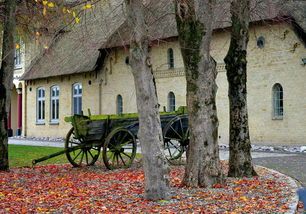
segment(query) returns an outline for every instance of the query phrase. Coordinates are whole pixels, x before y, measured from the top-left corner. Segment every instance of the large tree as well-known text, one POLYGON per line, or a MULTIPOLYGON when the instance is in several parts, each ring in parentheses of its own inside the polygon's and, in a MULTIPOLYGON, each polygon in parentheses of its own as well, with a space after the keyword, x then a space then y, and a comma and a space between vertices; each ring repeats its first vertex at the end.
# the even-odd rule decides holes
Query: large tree
POLYGON ((7 122, 7 117, 10 105, 11 91, 12 86, 13 82, 14 60, 15 48, 16 20, 16 0, 5 0, 4 2, 5 6, 4 10, 3 33, 2 58, 1 62, 0 75, 0 170, 5 171, 9 169, 8 156, 8 145, 7 122))
POLYGON ((228 176, 233 177, 250 177, 256 175, 255 171, 252 164, 251 149, 251 145, 249 133, 248 119, 247 98, 247 49, 249 38, 250 5, 250 0, 233 0, 231 4, 231 18, 232 22, 231 39, 229 50, 225 59, 229 87, 228 91, 230 111, 230 118, 229 143, 230 151, 228 176))
POLYGON ((217 183, 224 183, 224 178, 220 164, 218 142, 218 122, 216 106, 216 94, 217 90, 216 79, 217 73, 215 60, 210 56, 210 47, 212 36, 214 17, 214 12, 215 0, 176 0, 176 17, 180 44, 185 68, 187 84, 187 103, 189 118, 190 140, 187 155, 187 161, 185 175, 183 181, 185 185, 192 187, 201 186, 210 187, 217 183))
POLYGON ((150 61, 150 41, 148 35, 148 27, 145 20, 146 20, 143 2, 142 0, 125 0, 127 11, 128 24, 132 31, 132 36, 130 46, 130 62, 134 78, 136 93, 137 106, 139 117, 139 128, 138 135, 141 145, 143 160, 143 164, 145 175, 145 198, 150 200, 169 199, 169 167, 163 152, 163 140, 156 89, 150 61))

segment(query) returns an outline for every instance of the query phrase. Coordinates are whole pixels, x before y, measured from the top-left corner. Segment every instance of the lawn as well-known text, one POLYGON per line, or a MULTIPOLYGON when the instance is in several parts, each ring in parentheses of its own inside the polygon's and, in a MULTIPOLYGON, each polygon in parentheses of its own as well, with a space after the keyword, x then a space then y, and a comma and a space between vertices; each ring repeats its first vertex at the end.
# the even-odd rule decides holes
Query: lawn
MULTIPOLYGON (((40 158, 63 150, 65 148, 48 147, 36 146, 14 145, 9 145, 9 163, 10 167, 25 166, 32 166, 32 160, 40 158)), ((36 165, 64 164, 69 162, 67 159, 65 154, 58 156, 42 162, 41 162, 36 165)), ((102 162, 102 157, 100 153, 100 156, 96 164, 98 165, 100 164, 104 165, 102 162)), ((140 154, 136 154, 136 158, 140 158, 141 156, 140 154)))
MULTIPOLYGON (((9 145, 9 161, 10 167, 23 166, 32 166, 32 160, 40 158, 47 155, 61 151, 64 148, 47 147, 35 146, 13 145, 9 145)), ((36 165, 57 164, 68 163, 68 161, 65 154, 59 156, 45 161, 38 164, 36 165)))

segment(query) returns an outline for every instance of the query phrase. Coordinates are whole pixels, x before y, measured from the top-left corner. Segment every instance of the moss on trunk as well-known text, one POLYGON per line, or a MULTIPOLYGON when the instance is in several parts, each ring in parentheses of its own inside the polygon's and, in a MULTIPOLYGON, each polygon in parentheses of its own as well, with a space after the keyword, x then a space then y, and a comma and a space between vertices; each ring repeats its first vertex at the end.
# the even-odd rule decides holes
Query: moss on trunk
MULTIPOLYGON (((187 86, 187 103, 189 118, 190 141, 187 153, 187 161, 186 170, 183 181, 186 186, 194 187, 199 186, 210 187, 217 183, 223 183, 223 176, 220 165, 218 145, 217 141, 218 131, 218 122, 216 110, 215 98, 217 87, 215 81, 217 73, 216 70, 216 63, 210 55, 209 48, 212 31, 209 31, 210 27, 204 26, 211 24, 210 16, 207 16, 208 20, 200 19, 199 13, 212 13, 209 7, 199 7, 199 11, 195 11, 195 0, 188 1, 180 0, 176 0, 176 19, 179 38, 185 69, 187 86)), ((209 4, 205 1, 200 4, 209 4)))
POLYGON ((227 55, 224 60, 226 64, 227 76, 229 85, 228 96, 229 94, 230 117, 230 140, 229 144, 230 148, 229 169, 228 176, 233 177, 250 177, 256 174, 252 164, 251 149, 251 145, 249 133, 248 121, 247 98, 247 52, 247 47, 249 39, 249 24, 250 8, 249 1, 239 0, 233 1, 231 6, 232 22, 232 26, 230 47, 227 55))

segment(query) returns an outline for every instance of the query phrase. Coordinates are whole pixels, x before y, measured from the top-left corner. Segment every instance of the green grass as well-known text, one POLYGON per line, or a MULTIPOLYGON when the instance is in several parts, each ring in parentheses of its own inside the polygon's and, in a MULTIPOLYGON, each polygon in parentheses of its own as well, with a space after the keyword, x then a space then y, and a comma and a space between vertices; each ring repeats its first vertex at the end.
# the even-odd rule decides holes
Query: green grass
MULTIPOLYGON (((58 152, 64 149, 65 148, 45 147, 35 146, 13 145, 9 145, 9 163, 10 167, 23 166, 32 166, 32 160, 40 158, 47 155, 58 152)), ((58 164, 69 163, 67 159, 65 154, 58 156, 48 160, 42 162, 37 164, 38 165, 54 164, 58 164)))
MULTIPOLYGON (((65 148, 48 147, 36 146, 14 145, 9 145, 9 163, 10 167, 25 166, 32 166, 32 160, 40 158, 63 150, 65 148)), ((62 164, 69 163, 67 159, 65 154, 62 154, 62 155, 55 157, 37 164, 36 165, 58 164, 62 164)), ((136 154, 136 158, 137 158, 141 157, 141 154, 136 154)), ((102 158, 101 153, 98 161, 101 161, 102 158)))

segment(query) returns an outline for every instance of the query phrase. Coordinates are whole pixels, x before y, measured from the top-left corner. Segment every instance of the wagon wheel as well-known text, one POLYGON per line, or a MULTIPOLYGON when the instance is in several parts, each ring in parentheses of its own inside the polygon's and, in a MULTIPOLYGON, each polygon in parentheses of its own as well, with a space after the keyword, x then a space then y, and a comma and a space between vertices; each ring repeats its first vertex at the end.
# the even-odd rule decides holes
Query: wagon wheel
POLYGON ((176 117, 169 121, 163 130, 164 144, 164 152, 167 159, 171 164, 178 164, 182 163, 182 158, 184 153, 187 149, 189 142, 189 136, 188 119, 187 115, 180 115, 176 117))
POLYGON ((135 136, 134 136, 130 130, 123 128, 119 128, 114 130, 107 136, 103 148, 103 160, 105 165, 108 169, 125 168, 129 167, 132 163, 136 155, 136 149, 137 149, 135 136))
POLYGON ((96 145, 90 144, 86 144, 86 143, 82 138, 80 139, 75 138, 74 133, 74 128, 71 128, 68 133, 65 140, 65 149, 71 149, 77 146, 81 146, 81 148, 66 152, 66 156, 69 162, 75 167, 80 167, 85 165, 90 166, 88 165, 93 165, 98 159, 100 153, 101 147, 96 145))

